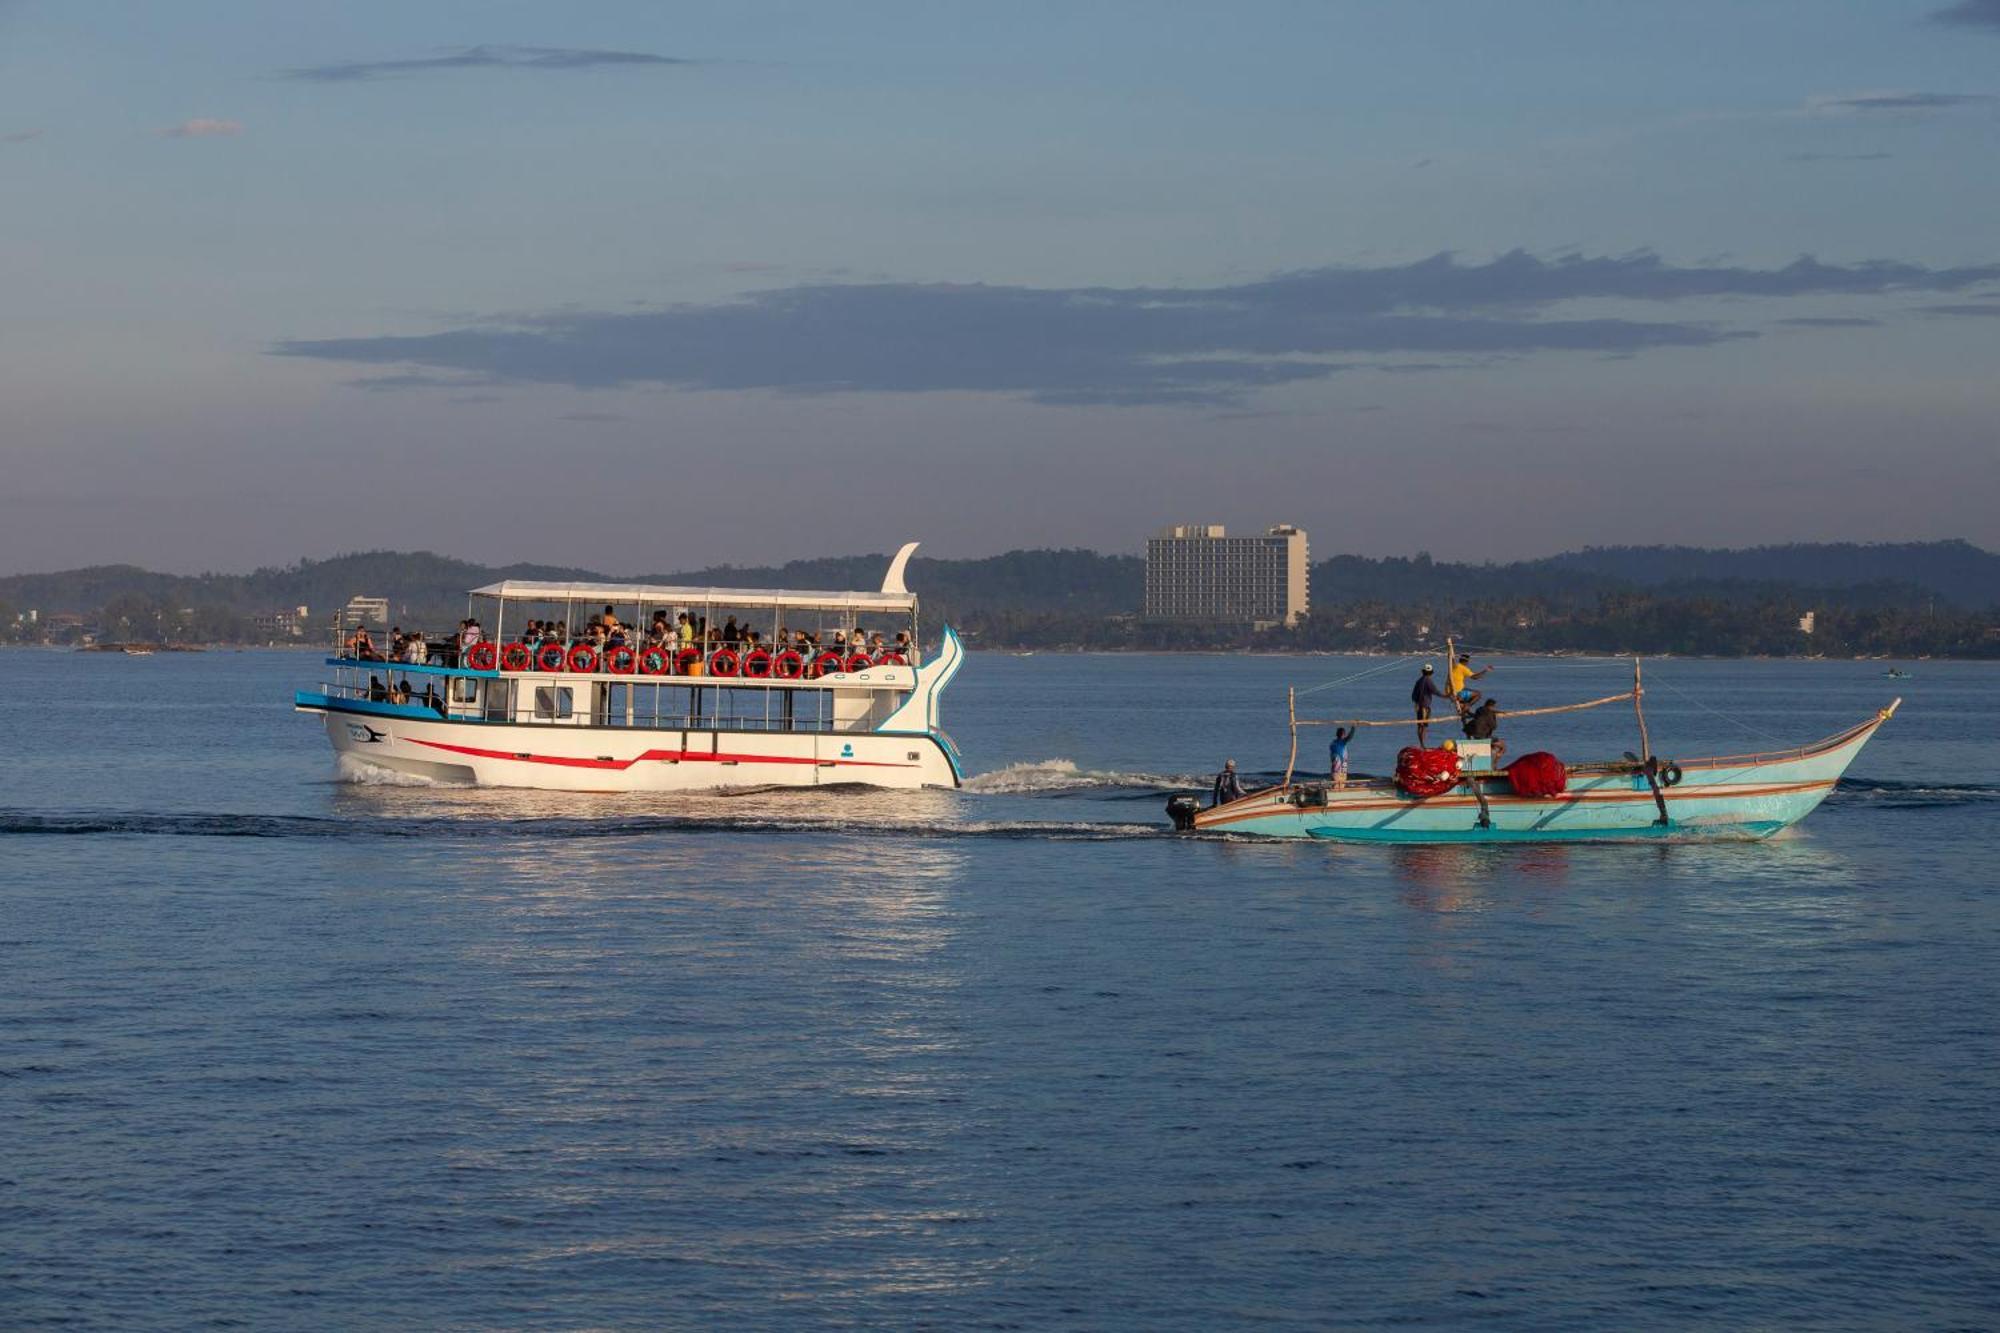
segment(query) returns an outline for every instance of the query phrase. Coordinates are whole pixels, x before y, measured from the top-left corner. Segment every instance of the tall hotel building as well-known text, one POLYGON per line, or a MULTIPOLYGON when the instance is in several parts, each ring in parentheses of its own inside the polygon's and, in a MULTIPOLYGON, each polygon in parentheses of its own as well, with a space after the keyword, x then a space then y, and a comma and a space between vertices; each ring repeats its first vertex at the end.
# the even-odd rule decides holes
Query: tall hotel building
POLYGON ((1295 526, 1283 524, 1271 527, 1264 536, 1229 537, 1222 525, 1177 525, 1166 528, 1148 541, 1144 611, 1146 618, 1253 624, 1260 627, 1294 624, 1308 612, 1309 555, 1307 534, 1295 526))

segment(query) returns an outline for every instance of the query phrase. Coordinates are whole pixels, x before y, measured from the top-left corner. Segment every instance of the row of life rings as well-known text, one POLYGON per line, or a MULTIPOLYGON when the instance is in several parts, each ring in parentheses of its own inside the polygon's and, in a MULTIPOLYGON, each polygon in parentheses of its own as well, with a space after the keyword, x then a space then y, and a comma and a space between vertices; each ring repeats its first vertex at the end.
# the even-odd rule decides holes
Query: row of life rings
MULTIPOLYGON (((546 643, 535 649, 517 641, 503 645, 483 642, 466 650, 466 667, 476 671, 522 672, 531 670, 588 674, 601 670, 617 675, 687 675, 704 658, 701 650, 688 646, 673 652, 657 645, 638 649, 622 645, 600 652, 588 643, 577 643, 566 649, 558 643, 546 643)), ((761 646, 744 653, 724 646, 707 655, 706 673, 716 677, 799 679, 807 674, 807 659, 797 650, 786 648, 774 654, 761 646)), ((875 658, 859 652, 844 656, 828 649, 811 660, 812 676, 864 671, 873 666, 901 666, 907 663, 903 655, 892 651, 875 658)))

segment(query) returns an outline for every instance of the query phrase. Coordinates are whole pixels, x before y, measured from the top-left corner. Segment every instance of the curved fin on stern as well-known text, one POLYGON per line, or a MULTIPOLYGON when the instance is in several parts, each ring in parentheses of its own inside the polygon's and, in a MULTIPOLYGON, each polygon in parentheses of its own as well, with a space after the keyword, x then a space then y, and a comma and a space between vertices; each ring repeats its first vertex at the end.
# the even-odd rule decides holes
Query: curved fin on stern
POLYGON ((908 590, 905 584, 905 573, 909 561, 921 543, 913 540, 903 545, 893 559, 884 577, 880 591, 884 594, 907 595, 908 590))

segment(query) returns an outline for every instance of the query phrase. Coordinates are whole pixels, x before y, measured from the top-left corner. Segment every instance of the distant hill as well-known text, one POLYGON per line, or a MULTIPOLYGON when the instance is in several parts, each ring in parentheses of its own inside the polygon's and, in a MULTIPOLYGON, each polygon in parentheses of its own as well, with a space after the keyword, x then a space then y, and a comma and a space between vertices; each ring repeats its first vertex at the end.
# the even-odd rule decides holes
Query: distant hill
MULTIPOLYGON (((1488 636, 1533 637, 1550 646, 1591 646, 1612 633, 1678 651, 1794 651, 1833 643, 1795 644, 1782 629, 1808 610, 1861 616, 1848 639, 1884 652, 1889 644, 1987 645, 1988 608, 2000 609, 2000 556, 1961 541, 1931 543, 1802 545, 1723 551, 1678 547, 1593 548, 1539 560, 1506 564, 1458 564, 1416 557, 1333 556, 1312 567, 1314 623, 1296 635, 1300 646, 1371 646, 1431 622, 1488 626, 1488 636), (1938 629, 1935 618, 1952 611, 1982 614, 1938 629)), ((490 567, 427 552, 375 551, 240 574, 167 575, 123 565, 0 578, 0 636, 30 637, 13 613, 27 609, 84 616, 105 633, 220 641, 250 638, 252 616, 307 605, 317 626, 355 594, 388 597, 397 621, 441 632, 466 613, 466 589, 507 578, 717 586, 868 589, 877 586, 890 557, 882 552, 760 566, 607 574, 577 568, 524 564, 490 567)), ((966 560, 915 559, 908 574, 931 624, 947 618, 991 643, 1198 646, 1223 635, 1220 627, 1135 624, 1143 598, 1144 562, 1140 557, 1046 548, 966 560)))
POLYGON ((1629 586, 1756 584, 1835 589, 1881 585, 1919 588, 1953 605, 1978 608, 2000 605, 2000 556, 1959 539, 1926 543, 1834 544, 1799 544, 1731 550, 1716 550, 1677 546, 1588 548, 1510 567, 1525 576, 1581 576, 1629 586))

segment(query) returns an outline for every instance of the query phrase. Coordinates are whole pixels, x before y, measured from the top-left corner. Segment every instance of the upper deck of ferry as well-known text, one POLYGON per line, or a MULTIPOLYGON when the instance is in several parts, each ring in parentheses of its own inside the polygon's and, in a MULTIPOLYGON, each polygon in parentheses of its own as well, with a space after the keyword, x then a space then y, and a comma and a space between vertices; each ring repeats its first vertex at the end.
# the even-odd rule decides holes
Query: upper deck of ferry
POLYGON ((913 543, 898 554, 878 591, 839 591, 506 580, 471 590, 466 621, 449 637, 411 636, 408 644, 377 643, 364 627, 336 627, 340 642, 325 664, 334 670, 310 701, 376 712, 466 721, 767 730, 866 730, 891 717, 916 688, 926 659, 916 599, 901 580, 913 543))

